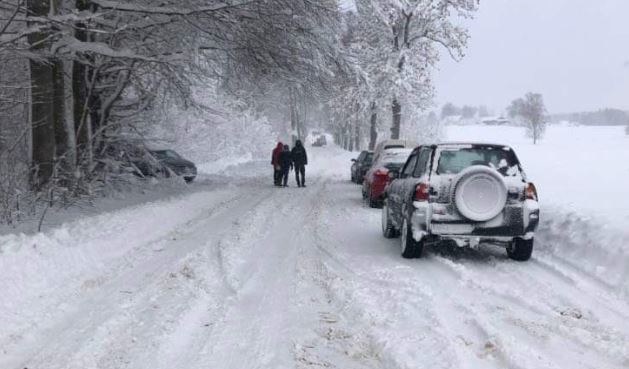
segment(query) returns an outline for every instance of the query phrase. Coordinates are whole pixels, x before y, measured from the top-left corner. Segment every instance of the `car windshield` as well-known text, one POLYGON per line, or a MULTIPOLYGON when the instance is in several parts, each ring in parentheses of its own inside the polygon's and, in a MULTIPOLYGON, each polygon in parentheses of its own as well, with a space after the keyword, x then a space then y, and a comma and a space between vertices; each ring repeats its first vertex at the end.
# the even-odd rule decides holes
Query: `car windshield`
POLYGON ((374 154, 372 153, 367 153, 364 159, 364 162, 372 162, 374 154))
POLYGON ((158 159, 179 159, 181 158, 175 151, 171 150, 162 150, 158 151, 155 151, 154 154, 158 159))
POLYGON ((517 160, 512 150, 507 147, 483 146, 476 146, 467 148, 446 148, 441 152, 437 169, 437 174, 456 174, 468 167, 476 165, 481 165, 490 167, 497 170, 504 176, 514 176, 519 172, 517 160))

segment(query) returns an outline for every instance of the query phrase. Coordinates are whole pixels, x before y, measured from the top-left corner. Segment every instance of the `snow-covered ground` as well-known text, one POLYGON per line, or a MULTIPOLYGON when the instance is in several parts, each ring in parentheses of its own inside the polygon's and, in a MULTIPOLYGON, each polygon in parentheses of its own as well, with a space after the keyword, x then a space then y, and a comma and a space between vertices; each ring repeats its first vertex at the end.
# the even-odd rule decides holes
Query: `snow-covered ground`
MULTIPOLYGON (((563 194, 545 168, 569 171, 560 152, 572 155, 583 144, 563 145, 557 151, 549 145, 554 134, 551 128, 543 145, 534 148, 518 136, 511 139, 502 128, 495 139, 513 144, 530 176, 538 183, 544 215, 533 259, 525 264, 508 260, 503 250, 487 247, 480 250, 431 249, 422 260, 402 260, 397 241, 381 237, 379 211, 362 205, 359 187, 349 182, 350 154, 333 147, 309 148, 308 187, 279 189, 270 186, 270 166, 266 159, 234 165, 211 177, 201 177, 191 192, 69 222, 36 235, 0 235, 0 369, 158 368, 215 369, 292 368, 629 368, 629 254, 626 230, 618 227, 601 228, 605 221, 588 213, 590 200, 581 201, 583 186, 574 185, 575 198, 563 194)), ((591 169, 592 181, 607 184, 619 179, 615 172, 591 169)), ((451 139, 469 139, 474 133, 471 127, 449 127, 451 139)), ((601 202, 612 202, 613 190, 601 189, 595 194, 601 202)), ((620 150, 616 166, 627 165, 628 153, 620 150)), ((576 139, 576 133, 560 140, 576 139)), ((627 210, 619 204, 618 215, 627 210)))

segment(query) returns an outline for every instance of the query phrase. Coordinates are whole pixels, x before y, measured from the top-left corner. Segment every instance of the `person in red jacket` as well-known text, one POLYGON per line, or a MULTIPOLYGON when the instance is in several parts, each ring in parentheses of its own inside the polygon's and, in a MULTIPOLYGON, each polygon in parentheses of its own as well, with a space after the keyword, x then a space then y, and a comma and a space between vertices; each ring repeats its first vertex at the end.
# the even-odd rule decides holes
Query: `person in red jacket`
POLYGON ((271 164, 273 165, 274 173, 274 182, 275 186, 281 186, 281 174, 282 176, 281 167, 281 161, 280 157, 283 150, 283 146, 282 142, 278 142, 276 147, 272 150, 272 159, 271 164))

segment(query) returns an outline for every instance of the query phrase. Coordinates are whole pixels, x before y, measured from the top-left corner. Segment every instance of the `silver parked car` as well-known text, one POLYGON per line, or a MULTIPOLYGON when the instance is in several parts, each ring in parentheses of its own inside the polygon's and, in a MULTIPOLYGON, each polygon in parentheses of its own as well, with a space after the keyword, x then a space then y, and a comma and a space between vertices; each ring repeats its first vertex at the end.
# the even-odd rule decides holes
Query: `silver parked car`
POLYGON ((382 214, 382 229, 385 237, 390 238, 400 235, 402 256, 406 258, 421 257, 425 243, 446 240, 455 242, 460 246, 474 247, 483 242, 504 245, 510 258, 521 261, 529 260, 532 253, 535 233, 539 220, 539 208, 537 192, 533 183, 529 182, 514 151, 506 145, 466 143, 444 143, 420 146, 413 150, 400 173, 399 178, 390 183, 385 192, 385 198, 382 214))

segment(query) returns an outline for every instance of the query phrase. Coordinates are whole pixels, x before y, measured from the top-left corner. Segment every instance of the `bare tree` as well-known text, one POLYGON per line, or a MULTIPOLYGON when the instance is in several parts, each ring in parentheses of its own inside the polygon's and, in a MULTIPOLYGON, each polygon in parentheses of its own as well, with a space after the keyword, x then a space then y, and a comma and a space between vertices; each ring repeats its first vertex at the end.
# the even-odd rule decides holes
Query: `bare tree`
POLYGON ((526 128, 527 135, 533 139, 533 143, 536 144, 543 136, 546 126, 546 108, 541 94, 528 92, 524 98, 518 98, 511 103, 507 109, 509 116, 513 118, 518 118, 522 120, 526 128))
POLYGON ((322 114, 318 106, 328 101, 337 78, 343 74, 344 57, 338 53, 338 4, 336 0, 166 0, 157 2, 150 0, 0 0, 0 61, 8 55, 31 75, 21 77, 26 86, 0 85, 0 109, 17 117, 10 105, 19 100, 12 95, 30 91, 30 97, 21 99, 17 106, 30 108, 19 120, 33 122, 23 136, 10 133, 1 121, 0 148, 4 156, 9 141, 21 136, 19 148, 27 151, 23 158, 31 161, 37 173, 32 190, 44 191, 44 185, 69 187, 75 195, 94 194, 92 184, 99 186, 119 171, 118 157, 113 157, 122 141, 136 142, 146 127, 161 110, 175 107, 236 116, 267 126, 263 115, 282 117, 285 113, 293 126, 296 138, 303 137, 314 114, 322 114), (209 89, 216 103, 205 104, 196 98, 198 91, 209 89), (72 114, 64 115, 65 103, 73 107, 72 114))
POLYGON ((478 114, 480 118, 488 117, 490 115, 489 110, 486 105, 482 105, 478 107, 478 114))
POLYGON ((461 109, 451 103, 447 103, 442 106, 441 113, 441 119, 452 116, 459 115, 461 114, 461 109))
POLYGON ((378 119, 386 109, 390 112, 390 138, 399 138, 402 132, 409 132, 401 129, 402 122, 416 120, 432 101, 433 89, 431 73, 439 59, 440 51, 444 51, 457 60, 462 58, 468 37, 466 29, 455 22, 459 19, 471 17, 477 8, 477 1, 461 0, 454 1, 432 0, 356 0, 356 14, 350 13, 346 18, 346 31, 343 37, 343 50, 352 62, 352 69, 347 78, 341 82, 340 95, 334 109, 346 109, 358 102, 359 121, 369 125, 373 144, 377 139, 378 119))
POLYGON ((357 2, 357 7, 364 7, 363 13, 371 15, 371 32, 377 32, 376 37, 379 41, 380 54, 382 58, 379 64, 380 85, 387 90, 391 103, 392 121, 391 138, 399 138, 402 119, 402 110, 404 103, 412 109, 425 109, 433 96, 431 72, 439 59, 440 49, 444 50, 455 60, 462 59, 469 35, 466 29, 456 23, 457 17, 470 18, 477 8, 477 1, 463 0, 403 0, 363 0, 357 2))
POLYGON ((468 119, 472 118, 477 114, 478 110, 477 108, 472 106, 464 105, 461 109, 461 113, 462 117, 468 119))

